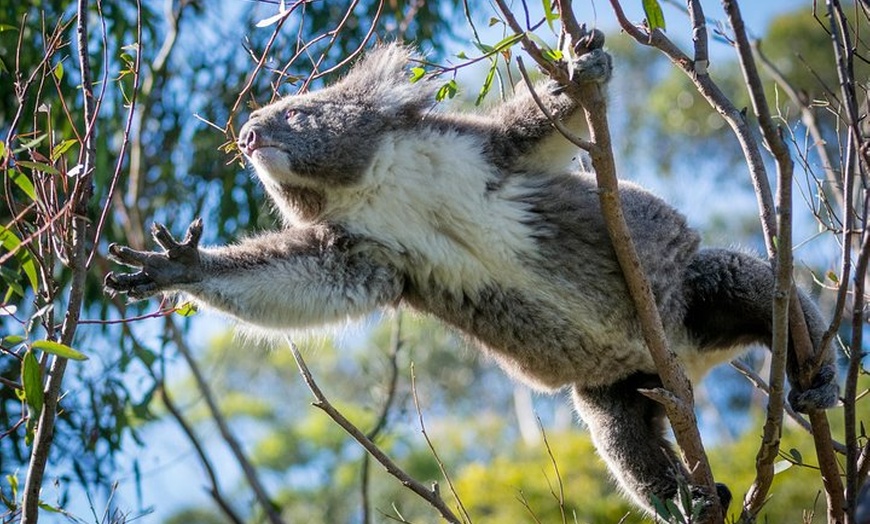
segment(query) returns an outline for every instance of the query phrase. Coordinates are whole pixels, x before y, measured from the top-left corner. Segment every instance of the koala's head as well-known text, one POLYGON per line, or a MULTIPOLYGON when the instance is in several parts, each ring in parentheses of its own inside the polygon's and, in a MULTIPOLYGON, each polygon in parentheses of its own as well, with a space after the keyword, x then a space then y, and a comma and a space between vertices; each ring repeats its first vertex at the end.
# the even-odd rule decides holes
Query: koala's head
POLYGON ((333 188, 353 186, 364 183, 364 173, 371 162, 385 133, 412 126, 419 120, 433 100, 431 87, 424 81, 412 84, 405 69, 411 57, 410 49, 395 43, 379 47, 369 53, 339 82, 316 92, 286 97, 253 112, 239 133, 239 146, 265 184, 280 186, 283 195, 296 189, 327 192, 333 188))

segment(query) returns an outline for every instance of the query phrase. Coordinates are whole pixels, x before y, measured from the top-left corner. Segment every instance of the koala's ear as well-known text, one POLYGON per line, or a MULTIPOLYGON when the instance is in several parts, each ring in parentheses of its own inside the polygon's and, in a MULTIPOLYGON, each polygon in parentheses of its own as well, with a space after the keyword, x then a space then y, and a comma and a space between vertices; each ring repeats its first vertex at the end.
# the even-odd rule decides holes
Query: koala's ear
POLYGON ((431 104, 434 100, 434 88, 431 82, 424 79, 412 83, 409 67, 412 58, 415 54, 410 47, 394 43, 379 46, 368 52, 335 87, 350 98, 364 101, 373 105, 386 114, 394 114, 419 111, 431 104))

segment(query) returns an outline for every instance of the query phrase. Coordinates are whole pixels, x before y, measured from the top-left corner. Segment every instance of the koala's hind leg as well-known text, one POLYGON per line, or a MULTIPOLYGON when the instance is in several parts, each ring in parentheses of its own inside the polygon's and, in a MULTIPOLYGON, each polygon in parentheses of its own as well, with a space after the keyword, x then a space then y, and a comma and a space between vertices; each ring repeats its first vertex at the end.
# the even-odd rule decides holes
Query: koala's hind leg
MULTIPOLYGON (((702 351, 723 349, 756 343, 770 346, 772 338, 772 307, 775 285, 773 272, 765 262, 744 253, 721 249, 707 249, 699 252, 687 269, 685 281, 687 297, 687 310, 685 324, 689 332, 702 351)), ((834 406, 839 398, 833 350, 825 348, 819 367, 809 387, 802 387, 798 380, 798 364, 793 345, 790 340, 787 362, 788 375, 792 388, 788 400, 796 410, 804 412, 813 409, 824 409, 834 406)), ((819 346, 827 325, 812 300, 799 290, 799 297, 806 321, 810 337, 816 352, 823 351, 819 346)))
MULTIPOLYGON (((679 482, 688 487, 689 474, 665 437, 666 421, 664 410, 660 404, 642 395, 638 390, 662 387, 658 376, 638 373, 612 385, 593 388, 575 387, 573 393, 574 402, 580 416, 590 431, 595 447, 620 485, 639 505, 652 513, 653 496, 662 501, 673 500, 677 497, 679 482)), ((694 504, 708 505, 711 498, 695 487, 693 493, 694 504)), ((727 507, 731 499, 730 491, 723 485, 719 485, 717 490, 723 507, 727 507)))

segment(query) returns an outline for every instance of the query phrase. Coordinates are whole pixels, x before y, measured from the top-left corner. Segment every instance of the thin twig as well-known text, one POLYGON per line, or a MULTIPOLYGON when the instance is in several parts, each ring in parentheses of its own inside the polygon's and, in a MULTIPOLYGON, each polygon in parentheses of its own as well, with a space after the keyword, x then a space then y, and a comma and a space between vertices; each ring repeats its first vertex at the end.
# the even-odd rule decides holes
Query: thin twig
POLYGON ((353 438, 373 457, 382 464, 388 473, 397 479, 406 487, 415 493, 436 509, 443 518, 452 524, 462 524, 462 522, 453 512, 435 489, 430 489, 409 475, 393 461, 358 428, 339 412, 328 400, 314 379, 298 348, 291 338, 285 337, 305 383, 315 398, 314 406, 322 410, 353 438))
POLYGON ((197 362, 193 357, 180 331, 171 318, 167 318, 166 328, 178 351, 182 356, 190 369, 198 389, 206 403, 210 414, 217 426, 222 438, 230 449, 235 459, 241 468, 246 479, 271 524, 284 524, 280 512, 260 480, 255 469, 245 454, 240 443, 229 426, 218 405, 211 388, 202 373, 197 362))
MULTIPOLYGON (((388 361, 390 366, 387 390, 387 397, 382 406, 375 423, 366 435, 373 443, 386 427, 396 396, 399 372, 398 355, 403 345, 401 328, 402 322, 402 310, 398 309, 393 320, 388 355, 388 361)), ((368 524, 371 520, 371 512, 368 499, 370 454, 366 453, 363 458, 361 470, 362 515, 364 524, 368 524)))
POLYGON ((429 448, 431 453, 435 459, 440 471, 446 482, 459 507, 465 522, 470 524, 471 520, 470 516, 456 490, 451 478, 446 469, 443 462, 440 457, 426 430, 424 420, 423 413, 420 405, 416 387, 416 377, 414 371, 414 367, 412 362, 411 369, 411 389, 420 428, 422 434, 429 448))
POLYGON ((164 381, 151 374, 158 382, 158 386, 164 406, 179 425, 193 447, 211 485, 208 492, 224 513, 234 524, 243 524, 244 520, 239 516, 222 494, 215 470, 210 459, 193 429, 183 415, 167 391, 164 381))

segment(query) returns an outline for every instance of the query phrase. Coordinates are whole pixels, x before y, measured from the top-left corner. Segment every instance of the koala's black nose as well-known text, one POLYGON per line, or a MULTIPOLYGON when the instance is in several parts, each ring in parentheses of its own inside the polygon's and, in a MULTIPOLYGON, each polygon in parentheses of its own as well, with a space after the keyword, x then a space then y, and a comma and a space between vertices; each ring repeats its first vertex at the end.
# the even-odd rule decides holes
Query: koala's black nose
POLYGON ((246 156, 250 156, 260 145, 259 137, 254 126, 246 124, 241 130, 238 141, 239 148, 246 156))

